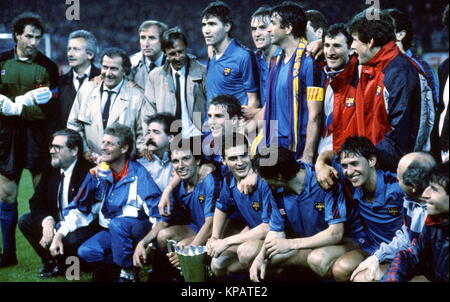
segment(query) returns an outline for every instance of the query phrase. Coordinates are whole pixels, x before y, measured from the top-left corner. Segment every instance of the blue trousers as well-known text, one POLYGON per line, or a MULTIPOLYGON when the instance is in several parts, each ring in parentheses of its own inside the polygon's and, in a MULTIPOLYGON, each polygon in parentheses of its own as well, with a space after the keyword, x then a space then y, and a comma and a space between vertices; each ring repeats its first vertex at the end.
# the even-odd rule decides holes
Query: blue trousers
POLYGON ((146 219, 143 220, 129 217, 117 217, 110 220, 109 229, 105 229, 97 233, 81 245, 78 249, 78 255, 85 261, 91 263, 115 264, 122 268, 129 268, 133 266, 132 258, 136 244, 151 230, 151 223, 146 219))

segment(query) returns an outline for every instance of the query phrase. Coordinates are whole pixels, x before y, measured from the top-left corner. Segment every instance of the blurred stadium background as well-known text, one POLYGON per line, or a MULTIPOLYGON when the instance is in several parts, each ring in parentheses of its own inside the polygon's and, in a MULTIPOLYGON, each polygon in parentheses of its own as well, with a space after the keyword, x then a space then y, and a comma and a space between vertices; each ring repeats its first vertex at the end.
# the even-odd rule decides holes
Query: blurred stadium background
MULTIPOLYGON (((48 39, 41 42, 41 49, 46 46, 51 53, 51 57, 64 71, 67 64, 65 50, 69 33, 78 29, 85 29, 94 33, 98 40, 101 50, 112 46, 124 48, 130 54, 139 51, 137 27, 145 20, 153 19, 165 22, 171 27, 178 25, 186 32, 189 40, 191 52, 205 63, 206 57, 206 50, 201 31, 201 11, 211 0, 153 0, 149 1, 135 0, 110 0, 96 1, 80 0, 80 21, 74 20, 70 21, 66 19, 66 11, 69 6, 65 0, 24 0, 18 1, 0 0, 0 33, 11 33, 11 23, 14 17, 25 11, 30 11, 40 14, 47 25, 48 39)), ((434 66, 440 62, 444 53, 437 56, 433 53, 448 52, 448 32, 441 23, 442 11, 448 0, 379 0, 381 8, 395 7, 407 12, 413 22, 415 33, 415 48, 418 53, 425 56, 428 61, 434 66)), ((302 5, 307 9, 317 9, 323 13, 331 24, 338 22, 346 22, 356 13, 370 6, 373 1, 361 0, 301 0, 302 5)), ((251 15, 258 6, 265 4, 271 5, 282 2, 282 0, 224 0, 231 6, 234 16, 234 36, 251 48, 253 47, 249 24, 251 15)), ((0 39, 0 50, 10 48, 14 45, 12 40, 0 39)))
MULTIPOLYGON (((152 19, 162 21, 171 26, 180 26, 187 35, 191 50, 201 61, 206 62, 206 50, 201 31, 201 11, 211 0, 108 0, 96 1, 80 0, 80 21, 66 19, 66 11, 70 5, 66 5, 66 0, 0 0, 0 51, 12 48, 14 43, 10 36, 12 19, 23 11, 30 11, 40 14, 45 22, 48 33, 39 47, 55 61, 63 72, 67 70, 66 51, 67 38, 70 32, 79 29, 85 29, 94 33, 99 43, 100 50, 110 47, 121 47, 130 54, 139 51, 138 35, 137 30, 141 22, 152 19)), ((407 12, 413 23, 415 34, 414 49, 436 68, 448 55, 448 31, 441 22, 441 15, 448 0, 380 0, 381 8, 395 7, 407 12)), ((17 229, 17 245, 19 265, 0 270, 0 282, 11 281, 65 281, 64 276, 47 280, 40 280, 36 273, 40 266, 39 259, 21 233, 17 229)), ((358 0, 304 0, 299 2, 307 9, 317 9, 327 17, 329 25, 338 22, 346 22, 356 13, 370 6, 374 1, 358 0)), ((249 47, 253 48, 250 32, 250 15, 261 5, 266 4, 271 5, 282 2, 282 0, 224 0, 232 9, 234 16, 234 36, 249 47)), ((33 193, 29 171, 24 171, 19 188, 19 214, 21 215, 29 211, 28 201, 33 193)), ((82 274, 81 281, 89 280, 88 275, 82 274)))

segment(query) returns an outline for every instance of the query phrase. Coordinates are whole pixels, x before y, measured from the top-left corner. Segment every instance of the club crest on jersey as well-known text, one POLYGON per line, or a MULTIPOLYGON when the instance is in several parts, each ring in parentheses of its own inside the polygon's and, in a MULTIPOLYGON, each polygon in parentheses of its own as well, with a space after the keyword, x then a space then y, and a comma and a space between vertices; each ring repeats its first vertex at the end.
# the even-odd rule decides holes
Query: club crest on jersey
POLYGON ((282 216, 286 216, 286 212, 284 208, 280 208, 282 209, 279 209, 279 211, 282 216))
POLYGON ((224 76, 226 76, 230 75, 231 71, 231 68, 225 68, 224 71, 224 76))
POLYGON ((203 195, 199 195, 199 202, 202 203, 205 201, 205 196, 203 195))
POLYGON ((353 98, 346 98, 345 101, 345 107, 351 107, 355 106, 355 99, 353 98))
POLYGON ((392 217, 396 217, 400 215, 400 209, 397 207, 389 207, 388 210, 389 215, 394 216, 392 217))
POLYGON ((382 87, 381 86, 377 86, 376 92, 376 96, 380 96, 382 91, 382 87))
POLYGON ((256 201, 253 201, 252 203, 252 207, 256 212, 259 211, 260 207, 260 203, 256 201))
POLYGON ((316 210, 320 213, 322 213, 324 211, 325 207, 324 202, 322 201, 318 201, 320 202, 315 202, 314 205, 316 210))

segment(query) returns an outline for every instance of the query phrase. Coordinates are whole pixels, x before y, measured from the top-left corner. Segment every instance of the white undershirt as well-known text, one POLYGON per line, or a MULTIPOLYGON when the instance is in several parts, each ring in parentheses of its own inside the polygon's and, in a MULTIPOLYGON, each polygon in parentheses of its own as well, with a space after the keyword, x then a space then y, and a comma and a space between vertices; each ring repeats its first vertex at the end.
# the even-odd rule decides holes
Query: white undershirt
POLYGON ((163 62, 164 54, 162 51, 160 55, 156 60, 152 62, 151 60, 144 56, 143 57, 143 63, 145 64, 147 72, 150 72, 151 64, 152 63, 156 64, 155 65, 155 67, 157 67, 161 66, 163 62))
MULTIPOLYGON (((74 168, 76 164, 77 160, 75 160, 66 170, 62 169, 60 169, 60 174, 64 172, 64 176, 63 197, 63 208, 67 207, 69 203, 68 197, 70 181, 74 168)), ((52 216, 48 216, 42 220, 42 225, 43 227, 46 222, 46 221, 53 218, 52 216)), ((56 199, 58 210, 61 210, 60 207, 59 201, 56 199)), ((59 189, 61 188, 58 188, 57 194, 57 198, 58 198, 59 194, 59 189)))
MULTIPOLYGON (((83 76, 81 75, 76 73, 74 69, 73 71, 73 84, 76 91, 78 91, 79 87, 79 82, 77 78, 79 76, 83 76)), ((83 73, 86 77, 83 83, 84 84, 89 78, 91 71, 91 65, 89 65, 89 66, 84 73, 83 73)))
POLYGON ((103 88, 103 92, 101 100, 101 112, 105 111, 104 110, 104 107, 107 101, 108 97, 108 93, 106 92, 107 90, 114 91, 113 95, 111 96, 110 111, 111 113, 111 107, 112 109, 113 105, 124 82, 123 78, 122 81, 112 89, 108 88, 104 85, 103 88))
POLYGON ((197 129, 193 123, 191 118, 189 115, 189 111, 187 107, 186 96, 186 66, 183 66, 180 70, 176 71, 170 64, 172 71, 172 75, 175 86, 177 82, 175 74, 178 73, 180 76, 179 80, 180 82, 180 92, 181 108, 182 130, 182 138, 185 139, 193 136, 197 136, 201 135, 201 131, 197 129))

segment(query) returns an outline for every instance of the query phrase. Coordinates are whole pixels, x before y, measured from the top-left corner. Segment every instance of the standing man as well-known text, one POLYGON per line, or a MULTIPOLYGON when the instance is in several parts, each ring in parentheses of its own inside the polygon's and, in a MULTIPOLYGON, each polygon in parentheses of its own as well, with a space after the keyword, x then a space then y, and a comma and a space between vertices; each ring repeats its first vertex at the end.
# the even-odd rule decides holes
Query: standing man
POLYGON ((58 127, 61 129, 66 127, 70 112, 78 91, 83 83, 86 82, 100 74, 100 70, 93 63, 98 52, 97 41, 93 34, 84 30, 78 30, 71 33, 68 38, 67 55, 68 61, 71 68, 68 73, 65 74, 60 77, 59 82, 58 113, 59 122, 58 127))
MULTIPOLYGON (((432 134, 432 150, 436 157, 441 159, 444 162, 449 160, 449 107, 449 57, 439 66, 438 72, 439 80, 439 104, 436 117, 436 120, 432 134)), ((443 22, 448 30, 449 5, 447 5, 443 14, 443 22)))
POLYGON ((93 234, 88 228, 81 228, 64 239, 65 250, 64 257, 60 263, 52 258, 48 250, 56 230, 56 226, 63 218, 63 210, 70 203, 77 193, 82 182, 92 165, 82 157, 83 143, 82 139, 78 133, 69 129, 65 129, 53 133, 53 140, 50 146, 51 166, 43 175, 30 202, 30 208, 31 212, 23 215, 19 221, 19 227, 22 232, 35 251, 41 259, 43 265, 39 271, 39 277, 44 278, 51 277, 57 274, 63 267, 65 263, 65 258, 69 256, 76 256, 78 247, 93 234))
POLYGON ((204 121, 206 109, 206 89, 205 87, 206 67, 200 63, 191 55, 187 53, 188 42, 183 32, 178 27, 168 30, 163 34, 162 47, 167 59, 163 66, 150 73, 149 80, 149 85, 146 85, 145 94, 150 103, 148 115, 152 115, 157 112, 167 112, 173 114, 177 120, 181 120, 182 136, 184 138, 201 135, 202 126, 204 121))
POLYGON ((84 261, 97 265, 99 269, 106 269, 113 263, 122 269, 120 276, 121 281, 136 281, 136 272, 133 268, 132 258, 135 245, 152 227, 149 217, 155 219, 159 217, 151 214, 157 212, 157 205, 160 195, 158 187, 144 167, 130 158, 134 148, 133 133, 128 127, 118 124, 106 128, 101 145, 102 156, 103 162, 96 177, 89 173, 86 177, 76 197, 64 211, 64 220, 55 235, 51 244, 50 251, 53 256, 63 254, 65 249, 63 239, 73 232, 83 227, 88 227, 97 217, 101 229, 81 245, 78 250, 78 254, 84 261))
POLYGON ((140 26, 138 31, 141 51, 131 56, 130 58, 132 65, 131 73, 129 78, 143 89, 145 89, 148 83, 148 77, 150 72, 156 67, 162 66, 165 62, 166 59, 161 48, 161 41, 163 33, 169 28, 165 23, 159 21, 149 20, 143 22, 140 26))
POLYGON ((421 93, 420 124, 419 128, 421 132, 419 132, 416 141, 415 151, 430 151, 431 147, 431 143, 430 139, 432 130, 435 120, 435 116, 439 102, 439 84, 438 79, 434 71, 428 63, 417 55, 412 49, 414 37, 414 33, 412 29, 412 25, 407 15, 398 9, 387 9, 386 12, 392 18, 394 25, 396 37, 396 43, 401 52, 405 54, 411 61, 419 73, 419 77, 421 88, 421 93))
POLYGON ((417 70, 407 57, 402 54, 395 42, 396 38, 392 19, 385 12, 379 11, 380 18, 373 20, 367 20, 366 16, 369 11, 363 11, 353 17, 349 24, 349 30, 353 37, 352 49, 358 54, 358 60, 361 67, 361 72, 356 93, 356 118, 358 135, 367 137, 375 144, 381 170, 393 170, 402 156, 415 150, 416 141, 421 131, 420 125, 421 107, 421 88, 419 76, 417 70))
POLYGON ((348 33, 346 24, 341 23, 336 23, 329 27, 324 34, 323 41, 323 47, 325 59, 327 64, 324 69, 326 80, 323 121, 321 136, 318 148, 318 155, 325 151, 332 151, 337 152, 347 137, 357 134, 356 121, 354 117, 355 107, 355 99, 358 74, 358 61, 356 56, 350 56, 350 47, 353 41, 352 36, 348 33))
POLYGON ((58 69, 55 63, 38 51, 37 47, 45 31, 40 16, 30 13, 25 13, 15 18, 13 22, 13 37, 16 44, 15 49, 0 54, 0 94, 7 97, 0 96, 0 211, 0 220, 3 242, 3 253, 0 258, 0 268, 16 264, 15 231, 18 216, 17 205, 18 184, 23 169, 29 169, 32 175, 33 185, 37 185, 49 161, 48 146, 50 133, 49 122, 55 116, 54 100, 47 103, 51 96, 48 88, 45 98, 45 105, 32 95, 30 91, 40 87, 47 87, 56 92, 58 77, 58 69), (24 94, 22 98, 17 97, 24 94))
POLYGON ((277 62, 270 74, 268 96, 265 106, 257 115, 257 120, 265 120, 265 137, 267 145, 276 143, 290 150, 296 154, 296 158, 300 158, 307 163, 312 163, 316 155, 320 132, 324 95, 324 76, 320 67, 311 56, 307 56, 305 49, 308 42, 305 38, 306 26, 306 17, 301 6, 293 2, 284 2, 272 8, 271 25, 269 29, 272 39, 272 43, 281 47, 282 51, 277 58, 277 62), (277 121, 276 127, 272 125, 271 121, 277 121))
POLYGON ((76 131, 82 136, 84 143, 85 158, 94 163, 99 157, 101 152, 101 144, 100 142, 106 128, 115 123, 120 123, 129 127, 133 133, 135 141, 138 147, 138 151, 141 151, 143 144, 143 122, 142 107, 148 103, 141 89, 127 85, 128 82, 125 77, 130 72, 131 64, 129 58, 123 50, 116 48, 110 48, 105 51, 101 58, 102 67, 101 74, 104 80, 102 85, 98 86, 93 82, 88 82, 79 90, 68 120, 67 127, 76 131))
POLYGON ((306 32, 306 36, 308 43, 310 43, 317 40, 322 40, 323 36, 323 35, 327 29, 327 21, 325 17, 320 11, 312 9, 305 11, 306 19, 307 19, 306 32))
POLYGON ((202 13, 202 30, 207 46, 211 46, 214 50, 214 54, 207 67, 206 83, 208 107, 210 101, 217 95, 227 94, 235 96, 240 102, 241 106, 245 106, 253 110, 259 107, 260 101, 258 94, 258 84, 256 64, 253 53, 235 40, 231 35, 233 24, 230 9, 224 2, 217 1, 209 4, 202 13))
POLYGON ((271 8, 267 6, 262 6, 256 10, 251 17, 251 28, 252 36, 256 49, 255 54, 259 75, 260 96, 261 106, 264 106, 267 95, 269 74, 271 67, 275 64, 275 60, 274 56, 278 55, 280 50, 276 45, 272 44, 270 33, 267 28, 270 26, 271 8))

